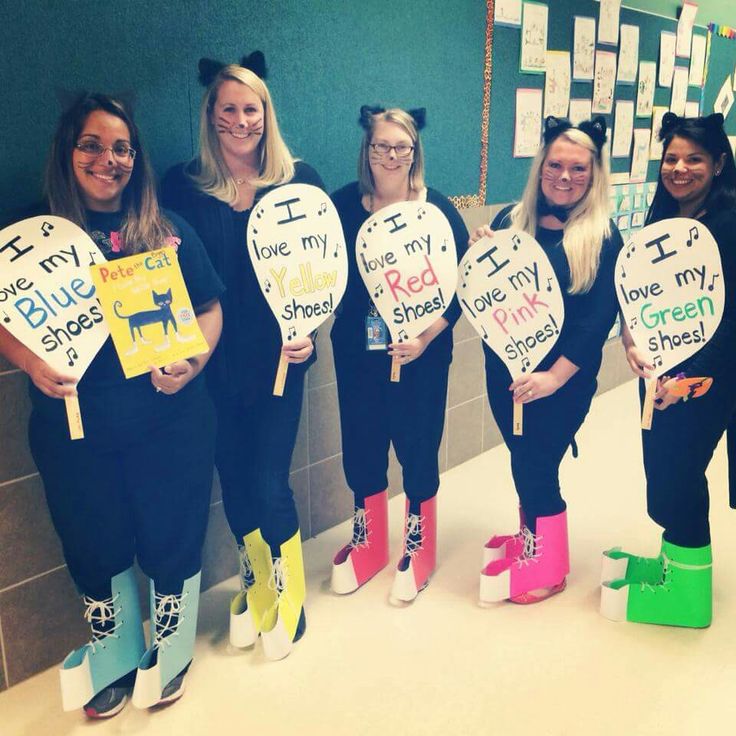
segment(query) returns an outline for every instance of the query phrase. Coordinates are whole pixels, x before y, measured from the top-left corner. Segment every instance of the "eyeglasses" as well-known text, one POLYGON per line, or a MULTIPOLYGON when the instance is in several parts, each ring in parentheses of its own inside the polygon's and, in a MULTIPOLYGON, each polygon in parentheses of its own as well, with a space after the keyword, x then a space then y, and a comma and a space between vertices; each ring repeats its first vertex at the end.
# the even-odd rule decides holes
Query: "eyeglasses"
POLYGON ((109 149, 114 157, 122 163, 133 162, 137 151, 131 147, 126 143, 122 142, 118 142, 111 146, 103 146, 100 142, 93 140, 84 140, 75 144, 75 147, 83 154, 92 158, 96 158, 109 149))
POLYGON ((406 144, 399 144, 394 146, 383 143, 369 143, 374 152, 382 156, 387 155, 392 150, 394 150, 397 158, 405 158, 411 155, 414 149, 414 146, 406 144))

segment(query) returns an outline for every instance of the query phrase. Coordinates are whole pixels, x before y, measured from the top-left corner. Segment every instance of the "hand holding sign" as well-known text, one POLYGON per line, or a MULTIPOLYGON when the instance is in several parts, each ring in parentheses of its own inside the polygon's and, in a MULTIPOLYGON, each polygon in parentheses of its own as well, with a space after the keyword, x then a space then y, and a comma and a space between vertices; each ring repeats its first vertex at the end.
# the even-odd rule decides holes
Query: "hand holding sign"
MULTIPOLYGON (((378 312, 390 331, 393 343, 402 343, 417 337, 441 316, 449 305, 454 295, 457 281, 457 260, 455 244, 451 226, 438 207, 426 202, 408 201, 390 205, 373 214, 362 226, 356 238, 356 256, 359 271, 378 312)), ((399 381, 400 365, 395 356, 392 362, 391 381, 399 381)))
MULTIPOLYGON (((95 288, 89 274, 89 264, 106 261, 96 245, 86 233, 70 221, 54 216, 40 216, 21 221, 0 231, 0 308, 2 312, 2 325, 18 340, 58 373, 79 380, 83 375, 109 334, 95 296, 95 288)), ((77 397, 65 397, 72 439, 84 437, 77 397)))
MULTIPOLYGON (((257 202, 248 223, 247 246, 252 264, 265 298, 278 321, 284 346, 308 336, 333 313, 344 293, 347 283, 347 257, 341 223, 333 204, 321 189, 307 184, 288 184, 270 192, 257 202)), ((282 396, 289 360, 281 354, 273 395, 282 396)))
MULTIPOLYGON (((466 253, 458 267, 460 279, 458 291, 461 307, 472 325, 491 349, 497 354, 507 367, 514 381, 523 375, 533 372, 558 339, 564 320, 564 303, 559 284, 549 259, 537 241, 525 232, 509 229, 496 232, 492 238, 482 237, 466 253)), ((522 404, 514 403, 514 434, 522 435, 522 404)))
POLYGON ((720 255, 715 239, 703 224, 689 218, 672 218, 650 225, 635 233, 619 253, 616 270, 617 295, 626 324, 638 348, 653 367, 653 376, 648 383, 641 426, 648 430, 651 426, 656 379, 700 350, 716 331, 722 317, 725 298, 720 255))

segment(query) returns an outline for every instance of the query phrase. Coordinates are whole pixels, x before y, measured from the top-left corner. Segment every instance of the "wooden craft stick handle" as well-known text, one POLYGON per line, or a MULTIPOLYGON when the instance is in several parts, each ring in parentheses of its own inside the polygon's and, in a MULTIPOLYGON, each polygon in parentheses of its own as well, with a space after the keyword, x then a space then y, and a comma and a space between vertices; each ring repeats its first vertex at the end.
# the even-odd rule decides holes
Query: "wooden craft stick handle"
POLYGON ((289 363, 287 357, 281 354, 276 374, 273 392, 273 396, 283 396, 289 363))
POLYGON ((656 392, 657 378, 655 377, 646 380, 646 388, 644 402, 642 411, 641 428, 647 430, 651 429, 654 407, 654 397, 656 392))
POLYGON ((84 439, 84 432, 79 403, 77 396, 68 396, 64 398, 70 437, 73 440, 84 439))
POLYGON ((523 404, 519 403, 513 403, 513 435, 518 436, 523 436, 523 404))
POLYGON ((392 382, 400 382, 400 375, 401 365, 398 361, 398 358, 394 356, 392 359, 391 367, 390 380, 392 382))

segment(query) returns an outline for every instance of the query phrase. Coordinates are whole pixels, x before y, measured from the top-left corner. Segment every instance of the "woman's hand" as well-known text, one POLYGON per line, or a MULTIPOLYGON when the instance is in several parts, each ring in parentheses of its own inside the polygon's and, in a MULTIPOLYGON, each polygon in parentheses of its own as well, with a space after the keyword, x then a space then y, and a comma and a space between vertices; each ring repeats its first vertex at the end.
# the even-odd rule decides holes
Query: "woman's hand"
POLYGON ((62 399, 68 396, 77 396, 76 386, 77 378, 61 374, 36 355, 30 354, 21 367, 29 376, 34 385, 44 394, 52 398, 62 399))
POLYGON ((653 370, 653 365, 647 362, 643 352, 636 345, 632 344, 626 348, 626 359, 633 373, 642 378, 646 379, 650 378, 650 374, 646 371, 653 370))
POLYGON ((484 225, 475 229, 471 234, 468 242, 468 246, 472 246, 477 241, 484 237, 493 237, 494 232, 489 225, 484 225))
POLYGON ((517 379, 510 385, 509 390, 513 392, 513 402, 519 404, 526 404, 532 401, 549 396, 555 393, 563 384, 557 376, 550 371, 535 372, 517 379))
POLYGON ((681 397, 673 394, 669 392, 669 388, 675 385, 677 379, 666 376, 661 376, 657 382, 657 387, 654 398, 654 407, 658 410, 664 410, 679 401, 681 397))
POLYGON ((393 343, 389 344, 388 354, 393 358, 401 365, 405 365, 420 357, 430 342, 425 338, 423 334, 415 338, 404 341, 400 343, 393 343))
POLYGON ((151 366, 151 383, 157 391, 168 395, 172 395, 178 392, 185 386, 198 374, 200 369, 198 365, 191 361, 196 361, 196 357, 190 360, 180 360, 165 366, 161 369, 155 366, 151 366))
POLYGON ((288 362, 297 364, 305 362, 312 354, 314 349, 313 339, 308 336, 303 338, 293 339, 287 345, 283 345, 281 352, 288 362))

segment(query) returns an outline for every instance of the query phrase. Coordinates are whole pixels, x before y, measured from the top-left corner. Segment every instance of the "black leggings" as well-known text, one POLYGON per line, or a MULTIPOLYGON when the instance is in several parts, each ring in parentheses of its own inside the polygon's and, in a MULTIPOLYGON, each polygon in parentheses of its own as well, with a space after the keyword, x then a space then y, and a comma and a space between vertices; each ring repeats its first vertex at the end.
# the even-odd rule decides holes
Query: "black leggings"
POLYGON ((85 425, 86 439, 70 441, 62 401, 53 417, 34 410, 29 423, 30 448, 40 473, 54 526, 61 540, 69 571, 80 592, 101 600, 110 596, 110 579, 131 566, 136 556, 143 572, 154 580, 158 592, 179 594, 183 581, 201 569, 201 552, 206 529, 213 478, 215 421, 214 409, 204 390, 196 401, 160 395, 155 399, 164 410, 146 414, 135 427, 116 425, 113 411, 106 431, 95 431, 95 421, 85 425))
MULTIPOLYGON (((716 381, 705 396, 685 402, 680 401, 661 412, 655 410, 651 430, 642 430, 644 461, 647 484, 647 503, 649 516, 664 529, 664 538, 674 544, 686 547, 701 547, 710 544, 708 484, 705 473, 716 447, 736 409, 736 393, 726 380, 716 381)), ((640 395, 643 401, 644 383, 640 380, 640 395)))
POLYGON ((305 374, 304 370, 289 370, 284 396, 278 397, 266 394, 246 406, 236 400, 228 402, 217 400, 218 427, 216 461, 222 488, 224 508, 230 528, 238 543, 242 543, 243 537, 258 528, 276 556, 281 544, 292 537, 300 527, 292 490, 289 485, 289 471, 300 419, 305 374))
POLYGON ((513 409, 512 392, 507 389, 511 381, 507 375, 500 376, 486 369, 487 391, 492 412, 511 455, 511 469, 518 496, 529 528, 535 532, 536 518, 555 515, 567 509, 559 486, 559 466, 588 412, 597 385, 594 379, 578 380, 574 377, 553 395, 527 403, 523 409, 523 433, 520 437, 513 434, 513 409))
POLYGON ((351 353, 334 348, 334 352, 342 434, 343 465, 347 482, 354 494, 356 504, 362 507, 365 498, 387 488, 388 452, 392 442, 402 470, 404 490, 414 510, 422 502, 434 496, 439 488, 438 453, 444 426, 449 362, 426 354, 401 368, 400 382, 389 382, 391 358, 384 352, 351 353))

